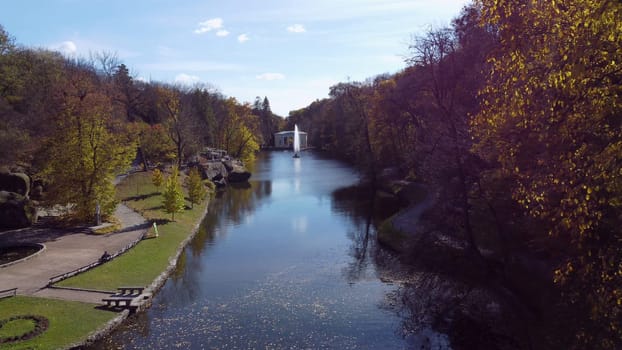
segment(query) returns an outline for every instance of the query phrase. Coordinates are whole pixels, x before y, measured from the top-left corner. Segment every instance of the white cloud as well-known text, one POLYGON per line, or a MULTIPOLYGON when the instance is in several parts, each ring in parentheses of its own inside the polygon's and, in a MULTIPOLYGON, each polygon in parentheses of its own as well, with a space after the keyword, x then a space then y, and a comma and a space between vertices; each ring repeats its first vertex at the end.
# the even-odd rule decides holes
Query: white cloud
POLYGON ((229 31, 222 29, 220 31, 219 29, 216 33, 217 36, 222 37, 228 36, 230 33, 229 31))
POLYGON ((66 41, 56 45, 55 49, 61 52, 66 55, 73 55, 77 53, 77 48, 76 44, 72 41, 66 41))
POLYGON ((297 33, 301 33, 306 32, 306 30, 302 24, 293 24, 295 25, 288 26, 287 29, 288 32, 297 33))
POLYGON ((237 39, 240 43, 243 43, 249 40, 250 40, 250 39, 247 34, 242 34, 238 36, 237 39))
POLYGON ((196 76, 190 75, 183 73, 181 73, 176 76, 174 80, 177 83, 179 83, 187 85, 192 85, 200 81, 200 78, 196 76))
POLYGON ((258 76, 257 74, 256 79, 263 80, 271 81, 272 80, 280 80, 285 79, 285 75, 284 75, 280 73, 264 73, 259 75, 258 76))
POLYGON ((194 33, 198 34, 202 34, 210 31, 213 30, 221 29, 223 26, 223 20, 220 18, 212 18, 214 19, 209 19, 205 21, 201 22, 198 23, 198 27, 194 31, 194 33))

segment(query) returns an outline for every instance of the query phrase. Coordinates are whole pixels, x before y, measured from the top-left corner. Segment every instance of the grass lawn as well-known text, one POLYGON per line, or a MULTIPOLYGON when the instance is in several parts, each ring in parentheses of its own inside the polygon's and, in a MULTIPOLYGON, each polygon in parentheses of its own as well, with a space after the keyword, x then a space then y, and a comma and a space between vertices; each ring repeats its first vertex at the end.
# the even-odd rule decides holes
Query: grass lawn
POLYGON ((164 222, 158 225, 159 237, 142 241, 127 252, 111 261, 91 270, 60 282, 56 285, 62 286, 114 291, 117 287, 126 285, 146 286, 152 283, 155 278, 165 270, 180 244, 191 233, 192 229, 202 217, 207 201, 188 209, 191 203, 187 202, 188 208, 182 212, 175 214, 175 221, 170 221, 171 215, 164 212, 162 205, 162 196, 157 188, 151 183, 151 172, 146 173, 140 172, 130 176, 117 186, 117 197, 148 220, 159 220, 164 222))
MULTIPOLYGON (((56 349, 65 347, 69 344, 76 343, 85 339, 89 333, 95 330, 118 315, 117 313, 96 309, 92 304, 22 296, 0 299, 0 320, 5 320, 13 316, 28 315, 43 316, 49 320, 49 327, 44 333, 29 340, 10 343, 0 344, 0 349, 56 349)), ((0 338, 9 337, 22 334, 34 329, 34 322, 26 320, 8 322, 5 327, 0 328, 0 338)))

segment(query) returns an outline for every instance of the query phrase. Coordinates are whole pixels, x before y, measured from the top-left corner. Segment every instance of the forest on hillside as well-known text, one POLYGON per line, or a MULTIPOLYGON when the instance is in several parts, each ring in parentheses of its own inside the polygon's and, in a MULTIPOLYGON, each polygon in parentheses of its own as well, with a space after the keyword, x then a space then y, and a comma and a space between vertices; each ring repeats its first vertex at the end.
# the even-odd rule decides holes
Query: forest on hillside
POLYGON ((620 1, 509 1, 479 0, 465 8, 447 27, 432 28, 426 33, 412 38, 406 69, 395 74, 384 74, 361 82, 349 81, 332 86, 329 97, 289 114, 288 125, 296 124, 309 133, 309 142, 341 158, 353 161, 373 184, 381 182, 388 168, 405 178, 424 183, 436 203, 425 216, 420 235, 447 234, 465 243, 472 261, 480 261, 491 278, 500 278, 506 287, 517 279, 514 267, 520 259, 547 264, 543 272, 553 291, 549 299, 542 297, 549 285, 538 285, 536 274, 522 282, 536 290, 535 313, 552 312, 557 334, 549 334, 544 348, 594 348, 617 349, 622 347, 622 5, 620 1))
POLYGON ((92 53, 90 58, 66 57, 55 51, 20 46, 13 37, 0 26, 0 166, 7 170, 24 171, 39 183, 45 184, 47 204, 77 203, 77 218, 87 220, 94 215, 96 203, 100 202, 105 215, 114 209, 114 189, 112 182, 114 176, 126 170, 135 158, 144 164, 183 163, 207 146, 226 150, 231 156, 247 161, 252 159, 260 146, 269 143, 283 119, 272 113, 268 98, 257 98, 254 104, 242 103, 207 86, 185 86, 143 81, 133 77, 128 68, 113 53, 92 53))

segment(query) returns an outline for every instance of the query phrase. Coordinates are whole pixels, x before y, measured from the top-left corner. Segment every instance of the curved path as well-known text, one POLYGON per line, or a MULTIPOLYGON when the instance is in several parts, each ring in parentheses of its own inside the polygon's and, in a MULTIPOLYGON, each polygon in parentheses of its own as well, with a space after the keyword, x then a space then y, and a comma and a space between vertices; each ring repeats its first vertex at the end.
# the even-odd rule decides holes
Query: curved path
POLYGON ((400 211, 392 220, 393 227, 404 233, 411 235, 415 235, 417 225, 422 214, 434 204, 434 199, 432 195, 426 191, 425 197, 422 200, 410 205, 406 208, 400 211))
POLYGON ((50 278, 76 269, 98 260, 104 252, 114 253, 142 236, 148 228, 147 223, 144 218, 123 204, 118 204, 114 215, 120 222, 122 227, 120 231, 103 235, 88 234, 88 229, 78 229, 68 230, 48 228, 29 228, 4 232, 0 232, 0 244, 6 243, 23 242, 43 243, 46 247, 44 251, 30 259, 0 269, 0 290, 18 288, 17 294, 30 295, 100 303, 102 296, 98 293, 79 292, 61 289, 51 289, 46 287, 50 278))

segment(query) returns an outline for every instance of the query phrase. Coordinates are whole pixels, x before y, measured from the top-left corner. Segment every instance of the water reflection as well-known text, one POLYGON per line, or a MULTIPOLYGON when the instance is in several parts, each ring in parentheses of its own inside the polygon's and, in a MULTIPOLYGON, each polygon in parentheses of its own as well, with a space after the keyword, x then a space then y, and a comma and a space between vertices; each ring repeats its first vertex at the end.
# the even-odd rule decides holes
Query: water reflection
POLYGON ((386 274, 380 264, 392 257, 376 245, 375 232, 377 224, 390 213, 388 202, 368 191, 349 187, 358 181, 357 175, 347 165, 306 152, 301 159, 291 159, 291 153, 263 153, 255 165, 250 186, 229 187, 213 200, 200 230, 185 252, 173 276, 155 298, 151 309, 135 318, 95 347, 99 349, 110 348, 218 348, 222 349, 261 348, 279 349, 300 348, 377 349, 384 348, 403 348, 407 345, 402 336, 400 316, 384 307, 388 296, 397 293, 397 286, 383 281, 386 274))
POLYGON ((391 258, 391 265, 383 264, 390 254, 379 247, 376 237, 376 233, 379 225, 398 210, 402 203, 395 198, 369 187, 357 185, 338 189, 332 193, 333 200, 332 205, 333 211, 349 218, 352 222, 352 227, 347 234, 352 242, 349 249, 349 254, 353 259, 344 270, 344 276, 350 282, 371 278, 379 278, 383 280, 391 280, 390 276, 383 276, 377 267, 384 266, 399 269, 399 264, 391 258), (369 273, 375 273, 371 277, 369 273))

